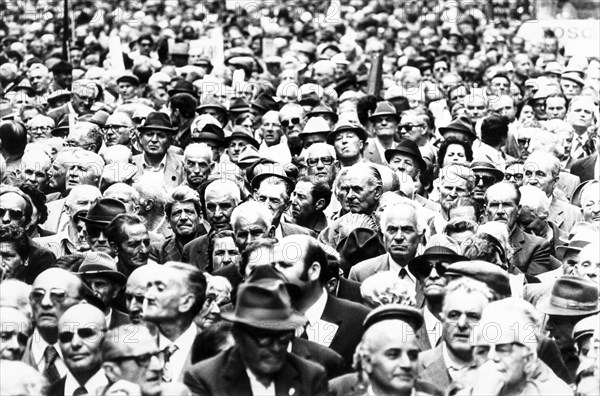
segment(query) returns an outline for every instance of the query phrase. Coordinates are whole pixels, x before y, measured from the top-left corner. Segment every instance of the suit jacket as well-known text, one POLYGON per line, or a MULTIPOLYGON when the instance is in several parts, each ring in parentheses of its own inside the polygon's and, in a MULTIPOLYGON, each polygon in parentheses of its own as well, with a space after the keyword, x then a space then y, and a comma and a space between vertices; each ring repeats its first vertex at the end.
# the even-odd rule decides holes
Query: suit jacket
POLYGON ((564 192, 566 197, 570 200, 576 187, 580 184, 580 180, 578 176, 572 174, 567 171, 561 171, 559 175, 559 179, 556 184, 555 187, 559 189, 564 192))
POLYGON ((60 379, 52 384, 51 383, 47 389, 47 391, 46 396, 64 396, 65 392, 66 376, 65 376, 60 379))
POLYGON ((546 272, 555 268, 550 261, 550 243, 544 239, 533 235, 527 234, 517 226, 510 236, 510 242, 514 250, 513 256, 510 263, 515 266, 524 273, 535 276, 541 273, 546 272))
MULTIPOLYGON (((367 384, 359 382, 358 373, 350 373, 334 379, 329 382, 330 396, 369 396, 367 384)), ((444 395, 443 390, 430 383, 425 382, 421 380, 417 380, 415 384, 415 389, 414 396, 440 396, 444 395)))
POLYGON ((553 196, 549 209, 549 214, 547 220, 554 222, 561 230, 569 232, 576 222, 583 220, 581 209, 566 202, 560 200, 553 196))
POLYGON ((369 138, 363 152, 363 158, 366 160, 376 164, 383 165, 387 165, 387 161, 383 158, 381 156, 375 142, 375 138, 369 138))
POLYGON ((194 239, 185 245, 182 251, 182 256, 181 260, 186 263, 194 265, 203 272, 208 266, 207 257, 208 244, 209 240, 207 234, 194 239))
POLYGON ((130 319, 129 315, 114 308, 112 308, 111 316, 111 320, 110 324, 109 329, 111 329, 130 323, 130 319))
POLYGON ((571 173, 579 177, 581 182, 594 179, 595 163, 598 157, 598 152, 592 155, 578 160, 573 163, 571 167, 571 173))
POLYGON ((66 202, 66 198, 63 198, 50 202, 46 204, 48 211, 48 217, 46 221, 39 226, 44 229, 55 233, 59 233, 65 226, 69 220, 69 216, 67 212, 65 204, 66 202))
POLYGON ((280 222, 283 237, 291 235, 308 235, 312 236, 316 238, 317 236, 315 232, 305 227, 285 222, 280 222))
POLYGON ((302 338, 295 338, 292 342, 292 348, 291 352, 296 355, 307 360, 315 362, 324 368, 327 374, 328 379, 332 379, 345 373, 345 363, 342 357, 337 353, 331 349, 306 339, 302 338))
MULTIPOLYGON (((164 173, 164 182, 166 186, 173 188, 178 186, 185 180, 183 164, 183 156, 167 151, 165 168, 164 173)), ((144 161, 144 153, 133 156, 133 163, 137 166, 138 170, 136 176, 138 178, 144 173, 144 169, 143 165, 144 161)))
POLYGON ((362 296, 360 290, 360 283, 340 277, 338 283, 337 297, 343 299, 362 304, 363 302, 362 296))
MULTIPOLYGON (((192 366, 185 372, 183 382, 195 396, 213 395, 218 396, 251 396, 252 392, 245 366, 242 361, 238 347, 234 346, 214 357, 200 362, 192 366)), ((275 392, 276 396, 301 395, 327 395, 328 390, 325 370, 319 365, 288 353, 285 362, 275 380, 275 392)))
POLYGON ((51 252, 58 258, 62 257, 62 256, 74 253, 71 249, 70 241, 68 241, 68 233, 66 234, 63 232, 58 232, 60 233, 49 236, 34 238, 33 240, 45 249, 49 250, 51 252))
POLYGON ((421 352, 419 355, 419 367, 420 379, 433 384, 441 389, 446 389, 452 381, 443 358, 442 347, 442 342, 438 346, 433 349, 421 352))
POLYGON ((63 115, 68 114, 70 113, 68 105, 69 102, 48 111, 47 116, 48 116, 54 120, 56 126, 60 120, 63 115))
POLYGON ((26 261, 26 265, 24 268, 23 275, 21 280, 31 285, 37 276, 42 272, 49 268, 53 267, 57 257, 50 251, 42 247, 31 239, 29 237, 30 252, 26 261))
POLYGON ((362 323, 369 311, 365 306, 329 295, 321 319, 322 320, 338 325, 338 329, 333 337, 329 347, 341 355, 346 364, 347 368, 351 367, 356 347, 360 341, 362 336, 362 323))

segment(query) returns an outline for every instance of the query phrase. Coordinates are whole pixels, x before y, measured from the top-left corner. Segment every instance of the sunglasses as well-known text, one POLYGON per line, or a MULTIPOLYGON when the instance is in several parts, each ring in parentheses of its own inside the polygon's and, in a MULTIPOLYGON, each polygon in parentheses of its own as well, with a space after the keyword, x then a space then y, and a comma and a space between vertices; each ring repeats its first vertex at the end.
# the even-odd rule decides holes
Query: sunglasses
POLYGON ((300 124, 301 120, 301 119, 296 117, 288 120, 282 120, 280 123, 282 127, 287 128, 291 125, 296 125, 300 124))
MULTIPOLYGON (((82 339, 89 339, 94 338, 98 336, 100 332, 105 332, 107 329, 101 329, 84 327, 77 329, 76 334, 82 339)), ((76 332, 66 331, 59 333, 58 338, 61 343, 68 343, 72 341, 76 332)))
POLYGON ((17 342, 21 345, 26 345, 28 340, 28 335, 22 332, 10 331, 4 331, 0 332, 0 338, 3 342, 7 342, 12 339, 15 335, 16 333, 17 338, 17 342))
POLYGON ((308 166, 313 167, 317 166, 318 162, 320 161, 323 165, 328 166, 334 163, 334 158, 331 156, 324 156, 326 157, 308 158, 306 161, 308 166))
MULTIPOLYGON (((62 304, 68 296, 67 292, 64 289, 54 288, 49 290, 50 301, 51 300, 53 304, 62 304)), ((30 294, 30 299, 35 303, 39 304, 43 300, 47 293, 45 289, 34 289, 30 294)))
POLYGON ((482 181, 484 186, 486 186, 488 187, 492 185, 496 182, 496 178, 492 176, 485 176, 475 175, 475 185, 477 185, 482 181))
POLYGON ((277 333, 265 334, 265 332, 248 327, 244 325, 244 332, 252 338, 257 345, 264 348, 272 345, 276 341, 279 345, 286 346, 293 340, 294 336, 294 332, 277 333))
POLYGON ((106 130, 109 131, 117 131, 121 128, 125 128, 128 126, 124 125, 120 125, 114 124, 112 125, 107 125, 103 128, 106 130))
POLYGON ((520 138, 518 139, 517 140, 518 144, 522 146, 529 145, 531 139, 524 138, 520 138))
POLYGON ((87 224, 86 227, 86 231, 88 235, 92 238, 96 238, 100 237, 100 235, 104 230, 104 228, 102 227, 98 227, 90 225, 92 224, 87 224))
POLYGON ((10 209, 0 208, 0 218, 4 218, 4 217, 8 211, 9 217, 11 220, 18 221, 22 219, 23 215, 23 211, 16 209, 10 209))
POLYGON ((420 279, 424 279, 430 276, 431 273, 434 267, 436 271, 440 276, 445 276, 446 270, 449 265, 450 264, 438 261, 432 262, 434 261, 428 261, 420 265, 415 268, 415 273, 414 275, 420 279))
POLYGON ((506 173, 505 176, 505 180, 509 181, 514 178, 515 181, 519 181, 523 180, 523 173, 519 173, 511 174, 506 173))
POLYGON ((148 353, 140 355, 126 355, 105 359, 108 361, 118 362, 122 362, 128 360, 134 360, 139 367, 143 367, 145 368, 149 366, 152 358, 157 357, 160 362, 161 366, 165 363, 165 351, 164 351, 159 351, 151 353, 148 353))
POLYGON ((399 126, 400 130, 405 130, 408 132, 409 132, 415 127, 422 127, 425 125, 423 124, 402 124, 399 126))

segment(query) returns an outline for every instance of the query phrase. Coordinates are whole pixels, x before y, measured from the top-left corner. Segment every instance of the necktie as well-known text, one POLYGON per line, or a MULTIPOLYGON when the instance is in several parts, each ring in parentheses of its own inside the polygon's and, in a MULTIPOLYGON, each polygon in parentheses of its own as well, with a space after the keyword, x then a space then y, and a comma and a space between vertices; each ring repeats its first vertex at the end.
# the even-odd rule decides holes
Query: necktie
POLYGON ((51 385, 60 379, 60 375, 56 366, 55 362, 59 355, 57 351, 53 346, 50 345, 46 347, 44 354, 44 359, 46 363, 43 374, 45 375, 51 385))
POLYGON ((178 350, 178 346, 174 344, 169 344, 165 349, 165 363, 163 369, 163 380, 166 382, 171 382, 173 379, 172 366, 171 368, 170 360, 171 356, 178 350))
POLYGON ((88 393, 87 389, 85 387, 81 386, 80 386, 73 392, 73 396, 78 396, 87 395, 88 393))
POLYGON ((407 270, 403 267, 404 268, 400 268, 402 269, 400 270, 398 275, 400 279, 406 279, 404 278, 408 276, 408 274, 407 270))

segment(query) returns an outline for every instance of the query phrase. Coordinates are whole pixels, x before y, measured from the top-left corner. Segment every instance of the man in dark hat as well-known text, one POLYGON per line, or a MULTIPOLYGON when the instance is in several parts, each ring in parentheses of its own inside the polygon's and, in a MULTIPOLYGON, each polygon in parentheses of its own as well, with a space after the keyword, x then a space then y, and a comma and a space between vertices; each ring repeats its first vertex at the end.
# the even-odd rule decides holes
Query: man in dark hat
POLYGON ((314 231, 317 235, 328 226, 328 220, 323 211, 329 204, 331 200, 331 188, 326 182, 317 180, 303 175, 297 182, 291 196, 291 200, 290 204, 292 221, 293 223, 314 231))
POLYGON ((445 127, 440 127, 439 130, 440 134, 446 139, 454 138, 465 141, 471 143, 476 140, 477 136, 474 130, 473 124, 467 115, 462 115, 457 118, 453 120, 445 127))
POLYGON ((136 75, 129 71, 127 71, 119 76, 116 81, 119 95, 119 99, 116 103, 125 103, 130 102, 134 99, 138 97, 138 90, 140 83, 139 79, 136 75))
POLYGON ((99 198, 90 208, 85 218, 83 219, 86 225, 86 234, 89 246, 92 251, 101 251, 111 255, 115 255, 109 244, 106 234, 106 227, 109 225, 113 218, 120 214, 126 213, 126 207, 121 201, 111 198, 99 198))
POLYGON ((225 126, 228 121, 228 111, 216 97, 212 95, 207 95, 203 101, 194 109, 198 115, 208 114, 212 116, 218 120, 221 126, 225 126))
POLYGON ((363 153, 366 141, 368 136, 364 128, 360 125, 358 121, 345 119, 340 121, 335 127, 333 131, 327 136, 327 143, 331 145, 335 148, 336 157, 341 167, 348 167, 363 161, 363 153))
POLYGON ((152 174, 157 178, 157 182, 164 182, 165 186, 174 187, 182 183, 184 179, 183 174, 183 157, 168 150, 171 145, 176 130, 172 126, 168 115, 160 112, 149 113, 144 124, 138 128, 140 143, 144 152, 133 157, 133 162, 138 168, 138 177, 147 173, 152 174))
POLYGON ((73 68, 71 64, 65 61, 61 60, 53 65, 50 69, 52 73, 53 77, 53 81, 49 91, 54 91, 62 89, 70 89, 72 82, 72 72, 73 68))
POLYGON ((399 171, 408 174, 415 182, 419 182, 419 176, 426 171, 427 164, 423 159, 420 151, 417 145, 411 140, 407 139, 403 139, 399 142, 398 142, 395 148, 387 149, 384 154, 390 168, 395 171, 399 171))
POLYGON ((473 192, 473 198, 481 204, 482 204, 485 196, 485 193, 490 186, 504 179, 504 173, 496 167, 493 163, 486 161, 474 161, 470 164, 470 168, 473 172, 475 176, 475 186, 473 192))
POLYGON ((227 148, 227 153, 231 162, 237 164, 239 159, 240 154, 244 148, 248 145, 252 146, 258 150, 259 144, 249 131, 245 128, 241 126, 235 126, 233 129, 231 134, 225 138, 225 145, 227 148))
POLYGON ((113 307, 113 305, 120 291, 124 286, 126 282, 126 277, 122 273, 117 271, 117 267, 113 258, 103 252, 99 251, 97 252, 88 252, 84 253, 84 259, 79 268, 78 273, 85 283, 87 283, 95 295, 103 302, 104 308, 103 312, 106 318, 106 324, 108 328, 114 328, 129 323, 129 316, 113 307))
POLYGON ((383 101, 378 103, 375 110, 369 119, 373 126, 375 137, 369 139, 364 151, 364 159, 381 165, 385 165, 385 151, 389 149, 395 148, 396 144, 394 140, 398 132, 398 126, 400 118, 397 113, 395 107, 389 102, 383 101))
POLYGON ((220 162, 225 146, 225 136, 221 125, 216 118, 208 114, 204 114, 195 118, 191 127, 191 137, 190 141, 193 143, 204 143, 210 147, 213 153, 212 160, 216 163, 220 162))
POLYGON ((212 358, 197 364, 188 369, 184 377, 184 382, 194 394, 212 395, 231 394, 294 394, 326 395, 328 391, 326 373, 321 366, 291 354, 287 351, 289 344, 294 339, 294 331, 306 324, 306 319, 292 310, 290 298, 283 281, 276 279, 262 279, 240 285, 237 297, 235 312, 221 314, 225 320, 233 322, 233 336, 237 345, 212 358))

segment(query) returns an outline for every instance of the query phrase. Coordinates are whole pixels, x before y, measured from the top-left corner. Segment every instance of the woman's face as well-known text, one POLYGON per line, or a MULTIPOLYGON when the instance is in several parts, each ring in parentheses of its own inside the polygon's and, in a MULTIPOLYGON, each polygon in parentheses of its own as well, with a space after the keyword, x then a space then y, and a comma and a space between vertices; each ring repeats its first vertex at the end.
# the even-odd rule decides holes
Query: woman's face
POLYGON ((223 267, 227 265, 233 264, 238 265, 240 261, 241 257, 240 253, 232 237, 224 237, 215 239, 213 247, 213 271, 223 267))
POLYGON ((452 144, 448 146, 444 159, 443 164, 444 167, 452 163, 462 163, 466 162, 466 155, 465 151, 463 147, 457 144, 452 144))
POLYGON ((519 121, 523 122, 524 121, 529 120, 533 120, 534 118, 534 112, 532 107, 528 105, 525 105, 522 110, 520 116, 519 121))

